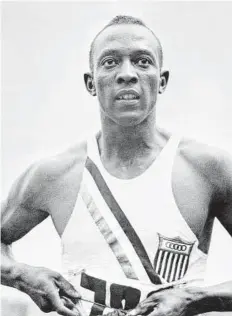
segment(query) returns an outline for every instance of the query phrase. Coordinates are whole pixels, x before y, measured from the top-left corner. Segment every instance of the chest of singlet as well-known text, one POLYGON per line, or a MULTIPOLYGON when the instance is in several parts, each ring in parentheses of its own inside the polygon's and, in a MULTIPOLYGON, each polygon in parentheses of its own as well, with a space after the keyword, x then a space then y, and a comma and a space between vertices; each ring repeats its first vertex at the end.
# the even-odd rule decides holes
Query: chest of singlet
POLYGON ((198 249, 198 240, 178 210, 172 191, 171 178, 173 162, 179 142, 178 138, 173 135, 152 165, 141 175, 133 179, 127 180, 118 179, 110 175, 104 168, 100 159, 96 139, 91 139, 88 143, 88 156, 79 194, 72 215, 62 236, 63 256, 62 254, 63 273, 78 289, 87 301, 96 302, 101 305, 92 305, 85 302, 87 314, 106 313, 107 307, 100 311, 98 306, 104 306, 127 309, 132 308, 151 291, 159 287, 157 283, 167 284, 185 281, 196 283, 203 279, 206 263, 206 255, 198 249))

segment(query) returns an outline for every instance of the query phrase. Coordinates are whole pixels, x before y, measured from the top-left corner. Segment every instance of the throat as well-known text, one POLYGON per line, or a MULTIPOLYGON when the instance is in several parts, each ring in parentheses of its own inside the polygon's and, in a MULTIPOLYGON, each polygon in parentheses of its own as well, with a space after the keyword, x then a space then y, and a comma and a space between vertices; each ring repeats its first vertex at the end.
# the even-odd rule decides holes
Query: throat
POLYGON ((102 161, 103 164, 106 170, 113 176, 119 179, 132 179, 137 177, 143 174, 150 166, 153 163, 154 159, 153 159, 149 161, 143 161, 139 162, 138 159, 135 163, 135 161, 126 162, 126 164, 121 162, 121 161, 116 160, 112 162, 106 162, 102 161))
POLYGON ((124 142, 118 143, 118 146, 113 148, 109 146, 106 149, 103 144, 98 139, 98 145, 100 157, 103 165, 107 172, 113 176, 120 179, 131 179, 141 175, 148 169, 159 155, 162 148, 158 145, 142 144, 138 142, 134 144, 130 141, 131 142, 124 142))

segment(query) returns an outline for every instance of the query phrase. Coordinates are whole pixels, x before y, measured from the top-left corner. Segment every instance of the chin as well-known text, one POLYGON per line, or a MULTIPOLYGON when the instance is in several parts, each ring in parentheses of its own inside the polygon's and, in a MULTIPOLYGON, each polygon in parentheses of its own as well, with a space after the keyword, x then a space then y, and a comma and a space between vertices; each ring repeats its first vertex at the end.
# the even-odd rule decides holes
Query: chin
POLYGON ((142 116, 137 113, 134 114, 130 113, 124 113, 124 114, 117 118, 113 119, 116 124, 126 127, 133 126, 135 126, 139 124, 145 120, 147 118, 143 116, 142 116))

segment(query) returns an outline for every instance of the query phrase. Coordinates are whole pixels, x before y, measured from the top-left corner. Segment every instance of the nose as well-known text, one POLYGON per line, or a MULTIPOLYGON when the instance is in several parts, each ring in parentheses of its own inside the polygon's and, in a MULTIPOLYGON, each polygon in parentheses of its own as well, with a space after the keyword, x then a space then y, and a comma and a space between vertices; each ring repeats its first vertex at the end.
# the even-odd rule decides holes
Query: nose
POLYGON ((129 60, 123 62, 120 68, 116 78, 116 82, 119 84, 126 83, 137 83, 138 81, 138 77, 136 72, 135 71, 134 67, 129 60))

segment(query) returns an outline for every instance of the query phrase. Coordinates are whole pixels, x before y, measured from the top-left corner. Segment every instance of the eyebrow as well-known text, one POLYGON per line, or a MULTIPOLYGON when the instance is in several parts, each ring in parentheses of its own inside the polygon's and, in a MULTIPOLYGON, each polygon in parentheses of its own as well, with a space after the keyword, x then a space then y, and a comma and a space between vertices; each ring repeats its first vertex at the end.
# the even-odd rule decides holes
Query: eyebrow
POLYGON ((99 60, 100 60, 106 56, 111 55, 115 55, 113 56, 117 55, 118 51, 114 49, 105 49, 100 55, 98 59, 99 60))

